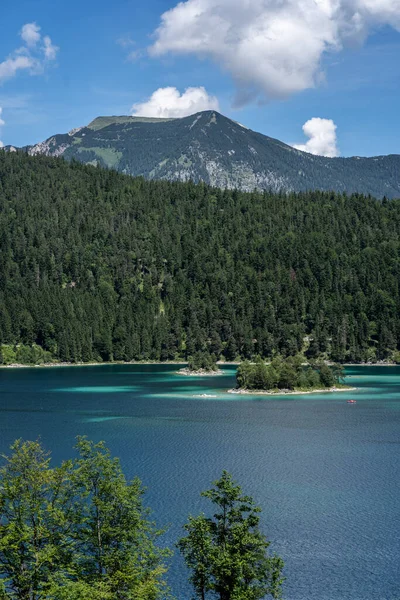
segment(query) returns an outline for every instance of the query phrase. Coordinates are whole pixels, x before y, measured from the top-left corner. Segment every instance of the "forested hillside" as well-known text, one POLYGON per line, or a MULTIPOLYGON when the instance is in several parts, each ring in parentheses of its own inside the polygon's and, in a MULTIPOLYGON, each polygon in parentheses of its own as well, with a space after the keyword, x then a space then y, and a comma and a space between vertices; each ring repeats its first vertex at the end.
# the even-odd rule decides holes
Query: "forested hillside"
POLYGON ((368 197, 316 192, 294 194, 248 193, 215 189, 203 184, 150 181, 55 158, 0 152, 0 343, 9 346, 38 344, 59 360, 74 361, 184 358, 202 349, 231 360, 237 357, 292 355, 304 348, 310 358, 324 353, 336 361, 388 359, 399 348, 400 330, 399 262, 400 201, 377 201, 368 197))

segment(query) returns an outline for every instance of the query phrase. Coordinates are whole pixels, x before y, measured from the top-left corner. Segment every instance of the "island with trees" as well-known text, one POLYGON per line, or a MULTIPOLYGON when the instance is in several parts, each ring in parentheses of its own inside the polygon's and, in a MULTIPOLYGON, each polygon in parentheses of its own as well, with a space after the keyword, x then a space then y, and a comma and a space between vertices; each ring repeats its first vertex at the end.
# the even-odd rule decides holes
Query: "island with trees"
POLYGON ((215 355, 205 352, 198 351, 194 355, 189 357, 187 367, 180 369, 178 373, 182 375, 193 376, 217 375, 222 374, 222 370, 219 369, 215 355))
POLYGON ((284 359, 280 356, 267 363, 259 357, 253 362, 245 361, 240 364, 237 370, 237 388, 230 390, 230 393, 274 394, 291 393, 303 393, 339 391, 354 389, 344 384, 344 369, 342 365, 334 363, 328 364, 323 361, 306 361, 302 355, 284 359))

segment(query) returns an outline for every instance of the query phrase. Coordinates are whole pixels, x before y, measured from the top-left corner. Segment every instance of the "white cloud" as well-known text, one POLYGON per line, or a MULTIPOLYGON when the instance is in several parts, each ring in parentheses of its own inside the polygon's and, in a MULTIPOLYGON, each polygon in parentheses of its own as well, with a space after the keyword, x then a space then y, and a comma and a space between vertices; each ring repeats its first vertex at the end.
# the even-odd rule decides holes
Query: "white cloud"
POLYGON ((41 40, 40 27, 35 23, 28 23, 23 26, 20 33, 21 37, 26 44, 30 47, 34 46, 41 40))
POLYGON ((315 86, 322 79, 321 60, 325 53, 339 51, 347 44, 362 43, 373 29, 382 25, 389 25, 400 30, 400 0, 218 0, 185 0, 163 14, 160 25, 155 33, 155 40, 149 51, 152 56, 160 56, 167 53, 184 54, 193 54, 211 59, 233 75, 238 91, 236 103, 242 104, 255 99, 283 98, 300 91, 315 86))
POLYGON ((173 87, 167 87, 165 88, 160 88, 154 92, 148 100, 142 103, 135 103, 132 107, 131 114, 148 117, 169 118, 177 118, 191 115, 197 112, 208 110, 219 110, 219 104, 217 98, 208 94, 204 87, 188 87, 181 95, 177 88, 173 87))
POLYGON ((50 37, 46 35, 43 39, 44 46, 43 47, 44 54, 46 59, 52 61, 56 59, 57 51, 58 53, 59 48, 53 44, 50 37))
POLYGON ((17 56, 7 58, 7 59, 0 63, 0 82, 9 78, 14 77, 19 70, 33 69, 35 62, 30 56, 19 55, 21 56, 15 55, 17 56))
POLYGON ((310 139, 304 144, 293 144, 293 147, 299 150, 313 154, 329 157, 335 157, 340 154, 337 145, 337 140, 336 131, 337 127, 333 120, 314 117, 306 122, 303 126, 303 133, 310 139))
POLYGON ((42 37, 40 33, 40 28, 34 23, 30 23, 23 26, 20 33, 21 37, 25 44, 15 50, 4 60, 0 64, 0 84, 4 81, 13 77, 20 71, 26 71, 33 76, 42 73, 47 62, 55 60, 58 48, 52 44, 50 37, 46 36, 42 37), (43 45, 38 44, 42 39, 43 45))

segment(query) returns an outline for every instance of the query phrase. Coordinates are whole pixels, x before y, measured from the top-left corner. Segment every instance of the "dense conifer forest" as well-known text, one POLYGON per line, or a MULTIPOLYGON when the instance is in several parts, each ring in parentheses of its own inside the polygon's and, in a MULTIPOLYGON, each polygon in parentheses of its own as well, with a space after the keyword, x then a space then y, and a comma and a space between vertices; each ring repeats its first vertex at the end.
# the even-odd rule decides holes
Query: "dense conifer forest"
POLYGON ((37 362, 52 357, 61 361, 160 360, 184 359, 201 351, 226 359, 296 355, 301 350, 310 358, 328 357, 336 361, 372 361, 398 358, 400 335, 400 298, 399 293, 400 257, 400 201, 378 201, 370 197, 319 192, 288 194, 224 191, 200 184, 145 180, 94 167, 43 156, 30 157, 24 153, 0 153, 0 336, 2 362, 37 362))

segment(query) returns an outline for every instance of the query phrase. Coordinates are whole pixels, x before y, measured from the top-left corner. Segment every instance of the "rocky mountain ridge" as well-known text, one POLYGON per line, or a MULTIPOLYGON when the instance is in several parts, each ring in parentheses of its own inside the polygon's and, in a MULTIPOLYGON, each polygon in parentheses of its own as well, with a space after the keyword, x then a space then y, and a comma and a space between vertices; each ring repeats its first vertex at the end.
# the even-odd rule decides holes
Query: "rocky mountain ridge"
MULTIPOLYGON (((285 192, 317 189, 351 193, 358 192, 379 197, 400 197, 400 155, 394 155, 373 157, 331 158, 316 156, 297 150, 278 140, 253 131, 215 111, 205 111, 185 118, 165 119, 125 116, 98 117, 86 126, 76 128, 65 134, 57 134, 40 143, 24 148, 30 155, 43 154, 110 168, 135 176, 143 176, 148 179, 158 179, 203 181, 217 187, 249 191, 266 189, 285 192)), ((16 148, 6 147, 10 152, 16 148)))

